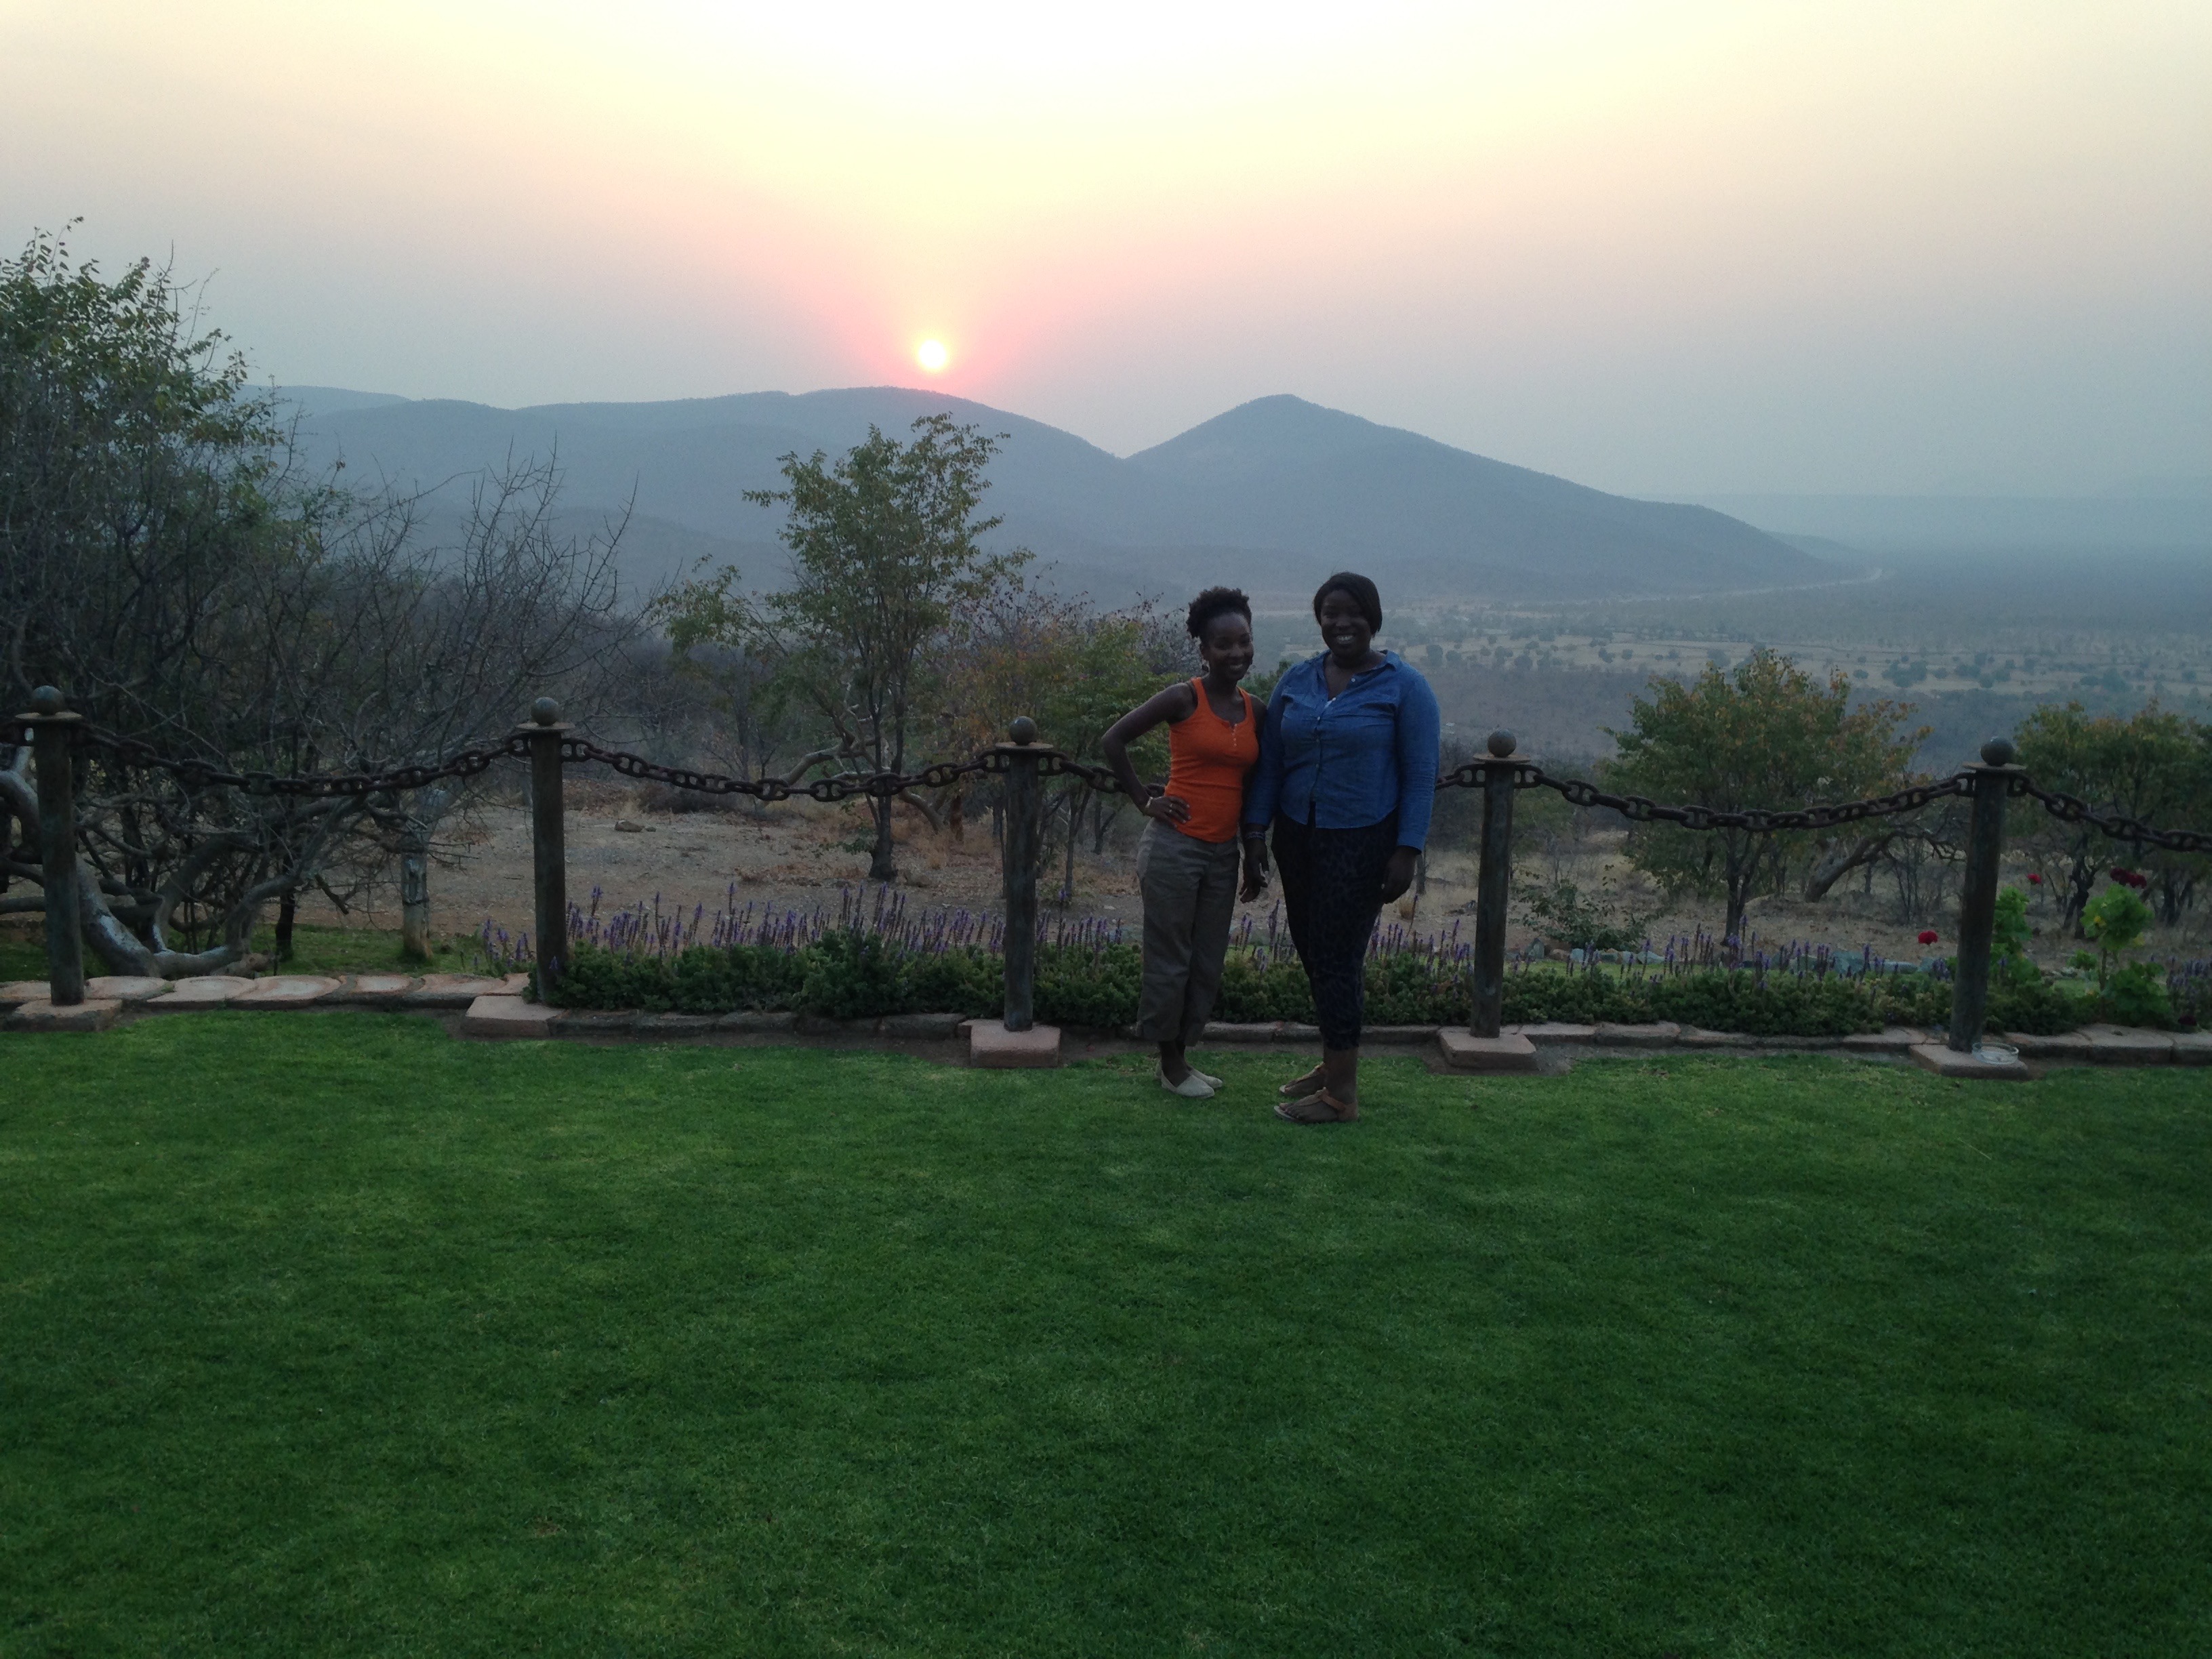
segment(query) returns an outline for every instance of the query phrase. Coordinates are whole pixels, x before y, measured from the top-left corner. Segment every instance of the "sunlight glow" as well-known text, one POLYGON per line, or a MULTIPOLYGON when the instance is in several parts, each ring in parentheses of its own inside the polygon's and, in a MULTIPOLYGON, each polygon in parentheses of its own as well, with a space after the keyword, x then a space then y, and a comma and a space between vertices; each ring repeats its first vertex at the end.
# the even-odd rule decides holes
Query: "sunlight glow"
POLYGON ((941 341, 933 338, 921 343, 915 354, 917 362, 922 369, 932 374, 941 372, 949 363, 949 351, 941 341))

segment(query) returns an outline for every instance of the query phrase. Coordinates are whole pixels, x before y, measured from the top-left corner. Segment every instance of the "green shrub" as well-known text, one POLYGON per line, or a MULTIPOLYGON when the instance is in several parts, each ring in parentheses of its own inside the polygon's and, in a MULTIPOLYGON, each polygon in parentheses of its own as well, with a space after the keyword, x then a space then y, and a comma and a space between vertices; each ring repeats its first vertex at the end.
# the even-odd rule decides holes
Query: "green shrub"
POLYGON ((1099 1030, 1121 1030, 1136 1020, 1141 980, 1140 951, 1132 944, 1099 946, 1038 946, 1034 988, 1034 1005, 1037 1018, 1048 1024, 1099 1030))
MULTIPOLYGON (((556 1000, 568 1007, 717 1013, 738 1009, 797 1010, 835 1018, 862 1019, 912 1010, 993 1018, 1004 1007, 1003 962, 979 945, 933 951, 907 950, 876 933, 839 928, 794 950, 771 945, 689 947, 665 957, 578 945, 556 1000)), ((1510 972, 1504 985, 1503 1015, 1507 1024, 1669 1022, 1711 1030, 1778 1036, 1838 1036, 1893 1025, 1941 1026, 1950 1019, 1952 988, 1948 979, 1920 974, 1859 977, 1717 969, 1646 975, 1540 965, 1510 972)), ((2053 1035, 2100 1018, 2132 1024, 2172 1025, 2178 1018, 2162 967, 2141 963, 2118 970, 2099 995, 2081 996, 2040 977, 1993 976, 1987 1029, 2053 1035)), ((1074 1028, 1121 1031, 1135 1022, 1141 985, 1141 952, 1135 944, 1042 945, 1037 948, 1035 1009, 1040 1021, 1074 1028)), ((1457 966, 1415 951, 1371 957, 1365 965, 1370 1024, 1465 1024, 1471 1015, 1468 982, 1457 966)), ((1230 955, 1214 1018, 1230 1023, 1313 1023, 1315 1009, 1302 967, 1241 951, 1230 955)))
POLYGON ((843 928, 827 933, 801 952, 808 958, 797 1005, 805 1012, 837 1019, 870 1018, 902 1011, 900 954, 878 934, 843 928))
POLYGON ((2174 1023, 2174 1011, 2168 990, 2166 971, 2160 964, 2140 961, 2118 969, 2111 976, 2099 1001, 2112 1018, 2121 1024, 2170 1028, 2174 1023))
POLYGON ((1307 976, 1295 962, 1263 965, 1252 955, 1235 951, 1225 964, 1216 1017, 1227 1023, 1261 1024, 1281 1021, 1310 1024, 1316 1017, 1307 976))
POLYGON ((979 946, 965 946, 935 953, 913 953, 907 957, 903 971, 905 1006, 910 1011, 957 1013, 969 1018, 996 1018, 1004 1008, 1004 973, 1001 957, 979 946))

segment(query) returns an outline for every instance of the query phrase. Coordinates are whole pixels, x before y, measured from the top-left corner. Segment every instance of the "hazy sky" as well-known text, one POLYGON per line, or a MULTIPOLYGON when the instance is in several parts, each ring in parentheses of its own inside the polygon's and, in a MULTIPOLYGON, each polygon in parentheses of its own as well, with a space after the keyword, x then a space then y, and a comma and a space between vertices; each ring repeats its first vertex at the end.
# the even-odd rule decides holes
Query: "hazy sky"
POLYGON ((2212 474, 2212 3, 309 3, 0 0, 0 233, 10 246, 81 215, 74 246, 107 261, 168 252, 269 377, 508 404, 925 381, 1060 424, 1123 453, 1252 397, 1286 391, 1600 486, 1636 492, 2096 490, 2132 476, 2212 474), (950 359, 933 377, 915 356, 933 338, 950 359))

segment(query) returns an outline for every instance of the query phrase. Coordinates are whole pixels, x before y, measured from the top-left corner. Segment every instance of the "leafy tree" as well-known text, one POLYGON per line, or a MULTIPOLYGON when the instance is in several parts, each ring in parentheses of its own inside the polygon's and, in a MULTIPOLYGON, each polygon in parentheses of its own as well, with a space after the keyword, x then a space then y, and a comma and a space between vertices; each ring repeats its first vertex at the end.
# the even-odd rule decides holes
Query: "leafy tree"
MULTIPOLYGON (((997 441, 941 413, 918 418, 904 443, 872 426, 866 440, 833 462, 823 453, 782 457, 783 489, 747 491, 749 501, 788 510, 781 537, 792 558, 792 585, 763 598, 742 594, 734 568, 683 585, 658 613, 690 649, 707 642, 755 654, 811 704, 836 737, 830 755, 863 761, 870 771, 904 771, 911 732, 948 629, 963 608, 983 603, 1031 556, 1024 550, 992 554, 980 542, 1001 520, 977 516, 997 441)), ((875 799, 872 878, 896 878, 891 799, 875 799)))
MULTIPOLYGON (((401 496, 365 497, 295 471, 287 428, 221 335, 195 330, 191 293, 144 259, 111 280, 46 234, 0 266, 0 691, 12 711, 43 681, 104 727, 226 771, 275 771, 426 760, 510 725, 539 690, 587 704, 592 671, 621 646, 611 563, 616 531, 584 546, 553 531, 556 471, 533 462, 480 485, 459 547, 424 547, 416 502, 401 496)), ((453 792, 305 802, 201 787, 95 749, 81 761, 77 827, 87 938, 110 972, 174 975, 218 969, 241 956, 260 910, 275 900, 282 933, 293 894, 314 884, 338 896, 425 842, 453 792)), ((0 863, 0 885, 41 879, 28 848, 38 805, 27 754, 0 744, 0 846, 14 817, 26 843, 0 863)), ((40 908, 41 896, 6 894, 0 911, 40 908)))
MULTIPOLYGON (((1190 657, 1189 641, 1147 604, 1121 611, 1100 612, 1085 599, 1043 594, 1016 578, 984 604, 964 614, 953 634, 943 689, 943 752, 964 755, 986 744, 1004 741, 1006 719, 1021 712, 1034 716, 1046 741, 1080 759, 1097 759, 1100 740, 1110 724, 1176 676, 1190 657)), ((1053 793, 1046 829, 1061 840, 1064 899, 1072 889, 1074 854, 1087 815, 1092 824, 1094 852, 1126 803, 1119 794, 1103 795, 1072 778, 1053 793)), ((1168 750, 1163 732, 1147 736, 1134 751, 1140 771, 1164 773, 1168 750)))
MULTIPOLYGON (((1926 732, 1899 730, 1910 708, 1883 701, 1852 708, 1850 679, 1840 672, 1824 684, 1767 647, 1759 647, 1730 672, 1712 665, 1689 684, 1654 678, 1650 696, 1633 702, 1631 729, 1613 732, 1620 753, 1605 770, 1608 787, 1621 792, 1725 810, 1799 808, 1822 801, 1849 799, 1901 787, 1912 754, 1926 732)), ((1718 893, 1726 898, 1726 935, 1741 939, 1746 902, 1760 881, 1779 885, 1793 838, 1741 830, 1695 830, 1656 823, 1632 826, 1630 859, 1671 890, 1718 893)))
MULTIPOLYGON (((2161 708, 2154 702, 2131 716, 2090 716, 2079 702, 2039 707, 2016 730, 2018 759, 2039 785, 2081 799, 2100 813, 2136 817, 2169 828, 2212 822, 2212 727, 2161 708)), ((2100 872, 2120 849, 2094 826, 2063 823, 2031 800, 2015 809, 2017 837, 2059 892, 2062 921, 2082 938, 2084 912, 2100 872)), ((2209 860, 2198 856, 2151 852, 2142 855, 2156 893, 2162 918, 2171 926, 2192 902, 2209 860)))

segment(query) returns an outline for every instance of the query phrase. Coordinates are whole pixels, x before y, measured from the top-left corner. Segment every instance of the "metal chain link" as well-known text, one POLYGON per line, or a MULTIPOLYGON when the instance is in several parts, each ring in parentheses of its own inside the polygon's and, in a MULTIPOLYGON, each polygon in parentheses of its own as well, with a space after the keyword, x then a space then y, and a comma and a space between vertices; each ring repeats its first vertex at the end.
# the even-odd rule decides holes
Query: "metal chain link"
POLYGON ((960 763, 939 763, 912 774, 883 772, 838 774, 800 785, 774 777, 755 780, 662 766, 627 752, 605 750, 579 738, 562 738, 562 752, 564 763, 595 762, 627 776, 700 793, 747 796, 769 804, 802 795, 818 802, 833 803, 856 798, 888 799, 915 788, 939 789, 949 787, 963 776, 1004 770, 994 750, 960 763))
MULTIPOLYGON (((1035 756, 1040 776, 1070 776, 1102 793, 1124 793, 1114 771, 1044 746, 995 746, 964 761, 937 763, 915 773, 846 773, 797 784, 778 778, 750 779, 659 765, 629 752, 603 749, 584 738, 563 735, 560 741, 564 763, 601 763, 625 776, 703 794, 742 795, 770 804, 801 795, 825 805, 862 797, 882 800, 914 789, 943 790, 970 775, 1003 775, 1024 753, 1035 756)), ((1758 833, 1824 830, 1921 810, 1940 800, 1969 794, 1973 783, 1971 771, 1881 797, 1796 810, 1729 810, 1665 804, 1644 797, 1609 793, 1586 781, 1553 778, 1531 762, 1485 757, 1462 765, 1437 779, 1437 789, 1484 787, 1495 766, 1511 769, 1516 789, 1551 788, 1575 806, 1607 808, 1636 823, 1666 822, 1695 830, 1741 830, 1758 833)), ((76 728, 80 741, 105 749, 126 763, 167 772, 187 788, 233 787, 250 795, 323 800, 418 790, 445 780, 474 778, 501 759, 527 759, 532 738, 519 731, 499 743, 464 749, 436 763, 401 766, 381 772, 280 775, 264 771, 233 772, 201 760, 168 758, 143 741, 84 725, 76 728)), ((2061 821, 2087 823, 2115 839, 2179 853, 2212 853, 2212 834, 2163 830, 2125 817, 2102 815, 2075 797, 2039 788, 2022 775, 2011 780, 2010 793, 2032 797, 2061 821)))
POLYGON ((1634 822, 1668 822, 1696 830, 1741 830, 1759 833, 1828 830, 1879 817, 1917 811, 1941 799, 1970 793, 1972 774, 1966 773, 1882 797, 1796 810, 1723 810, 1697 805, 1674 806, 1640 796, 1612 794, 1585 781, 1553 778, 1531 762, 1489 758, 1469 763, 1439 779, 1437 788, 1483 787, 1494 766, 1511 770, 1516 789, 1551 788, 1577 807, 1605 807, 1634 822))
MULTIPOLYGON (((334 773, 282 775, 264 771, 234 772, 203 761, 166 757, 149 744, 86 725, 75 728, 81 741, 108 750, 125 763, 164 771, 191 790, 225 787, 253 795, 323 800, 421 789, 444 780, 475 778, 501 759, 528 759, 532 738, 527 732, 514 733, 499 744, 462 750, 438 763, 403 766, 376 773, 334 773)), ((603 749, 583 738, 563 735, 559 743, 564 763, 603 763, 626 776, 703 793, 745 795, 769 803, 801 795, 828 804, 859 797, 889 798, 914 788, 940 789, 969 775, 1002 773, 1007 765, 1002 752, 993 750, 963 762, 938 763, 915 773, 843 773, 801 785, 775 778, 755 780, 662 766, 631 753, 603 749)), ((1041 758, 1058 752, 1039 750, 1041 758)))
POLYGON ((527 740, 517 733, 499 744, 467 748, 434 763, 402 766, 383 772, 279 775, 265 771, 232 772, 201 760, 168 758, 144 742, 85 725, 76 728, 81 741, 108 750, 126 763, 167 772, 187 788, 233 787, 250 795, 321 800, 420 789, 449 778, 470 778, 479 775, 501 758, 528 757, 527 740))
POLYGON ((2061 792, 2042 789, 2024 775, 2015 780, 2010 793, 2032 798, 2042 805, 2050 815, 2064 822, 2087 823, 2112 838, 2167 851, 2188 854, 2212 853, 2212 834, 2175 830, 2163 830, 2123 816, 2099 814, 2084 801, 2061 792))

